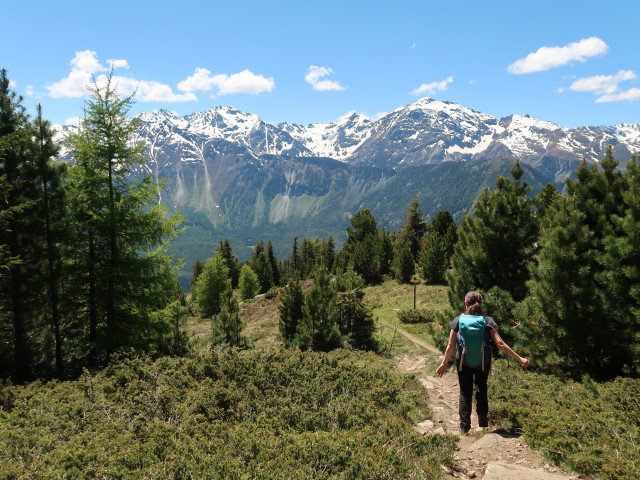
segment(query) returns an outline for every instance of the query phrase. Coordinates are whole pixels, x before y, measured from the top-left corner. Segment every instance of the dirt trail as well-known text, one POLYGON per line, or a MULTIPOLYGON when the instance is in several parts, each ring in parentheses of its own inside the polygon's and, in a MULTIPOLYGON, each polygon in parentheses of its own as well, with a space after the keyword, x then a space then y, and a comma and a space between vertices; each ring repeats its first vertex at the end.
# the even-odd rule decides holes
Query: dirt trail
POLYGON ((400 333, 428 351, 424 356, 405 356, 398 358, 397 366, 400 371, 416 374, 420 382, 428 392, 432 411, 432 419, 421 422, 413 427, 419 432, 425 434, 433 433, 454 434, 460 436, 459 447, 453 468, 446 471, 447 479, 462 478, 481 478, 485 480, 557 480, 578 479, 583 477, 564 473, 560 469, 545 462, 540 455, 529 447, 521 436, 508 434, 492 424, 487 431, 474 431, 478 425, 476 413, 472 413, 472 434, 460 435, 459 429, 458 400, 459 392, 457 375, 452 368, 442 377, 437 377, 431 369, 427 369, 427 358, 441 359, 442 353, 433 347, 403 331, 398 329, 400 333))

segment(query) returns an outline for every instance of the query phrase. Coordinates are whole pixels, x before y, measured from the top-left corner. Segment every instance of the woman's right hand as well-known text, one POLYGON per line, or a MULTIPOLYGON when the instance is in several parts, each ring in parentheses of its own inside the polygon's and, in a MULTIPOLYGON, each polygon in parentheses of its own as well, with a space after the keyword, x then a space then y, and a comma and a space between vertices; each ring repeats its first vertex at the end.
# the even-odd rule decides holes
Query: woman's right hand
POLYGON ((520 356, 519 362, 523 368, 527 369, 530 365, 530 361, 527 358, 521 357, 520 356))
POLYGON ((440 377, 441 377, 445 374, 447 370, 447 366, 443 364, 441 364, 436 371, 436 375, 440 377))

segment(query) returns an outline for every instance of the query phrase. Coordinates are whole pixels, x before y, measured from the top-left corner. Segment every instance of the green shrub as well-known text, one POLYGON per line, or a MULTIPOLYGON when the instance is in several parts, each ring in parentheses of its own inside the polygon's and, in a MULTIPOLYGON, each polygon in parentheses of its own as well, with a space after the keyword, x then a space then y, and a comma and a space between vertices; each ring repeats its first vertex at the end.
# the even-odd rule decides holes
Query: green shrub
POLYGON ((581 473, 605 479, 635 479, 640 477, 640 465, 637 460, 640 456, 640 379, 621 378, 605 383, 596 383, 585 377, 581 383, 560 380, 556 377, 528 372, 524 372, 520 369, 501 369, 495 380, 490 382, 491 414, 494 420, 511 430, 521 430, 530 445, 540 450, 549 460, 581 473))
POLYGON ((398 311, 398 317, 401 322, 406 324, 425 323, 431 323, 435 321, 437 313, 433 311, 429 310, 419 309, 414 309, 412 310, 402 310, 398 311))
POLYGON ((440 464, 452 462, 455 440, 452 436, 419 436, 410 425, 428 416, 425 391, 414 379, 396 373, 391 364, 370 353, 340 350, 327 353, 284 351, 259 352, 228 349, 184 358, 162 358, 153 362, 146 358, 125 359, 94 375, 88 373, 75 381, 20 386, 0 385, 0 479, 106 478, 137 479, 201 478, 206 479, 301 478, 327 479, 442 478, 440 464))

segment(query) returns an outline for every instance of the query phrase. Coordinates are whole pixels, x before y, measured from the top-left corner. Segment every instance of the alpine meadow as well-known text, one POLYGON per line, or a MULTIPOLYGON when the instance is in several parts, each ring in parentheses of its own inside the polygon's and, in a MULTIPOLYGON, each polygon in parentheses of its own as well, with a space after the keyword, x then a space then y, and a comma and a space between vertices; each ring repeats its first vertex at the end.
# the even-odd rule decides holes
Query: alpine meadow
MULTIPOLYGON (((79 120, 63 126, 49 121, 41 104, 32 111, 5 69, 0 72, 0 479, 393 479, 514 478, 620 480, 640 477, 640 124, 566 127, 519 113, 496 117, 454 102, 425 97, 374 117, 351 112, 330 123, 272 123, 238 108, 218 106, 184 115, 165 109, 137 112, 138 101, 156 84, 138 84, 131 92, 116 71, 125 60, 112 60, 92 72, 79 120), (456 366, 441 378, 434 374, 456 332, 451 320, 466 312, 465 295, 480 292, 483 322, 496 321, 502 339, 531 364, 526 370, 492 346, 487 428, 480 409, 471 417, 479 429, 460 433, 456 366)), ((216 85, 219 96, 251 83, 250 95, 267 91, 274 80, 245 70, 232 76, 198 70, 178 87, 184 98, 216 85)), ((346 90, 326 67, 311 66, 304 80, 317 92, 346 90)), ((581 44, 577 62, 603 54, 605 48, 591 38, 581 44)), ((520 75, 546 49, 509 66, 520 75)), ((611 79, 601 80, 596 94, 617 95, 611 79)), ((446 90, 451 81, 416 89, 420 95, 446 90)), ((71 62, 78 75, 94 51, 71 62)), ((622 71, 617 82, 636 79, 622 71)), ((570 91, 587 91, 583 81, 570 91)))

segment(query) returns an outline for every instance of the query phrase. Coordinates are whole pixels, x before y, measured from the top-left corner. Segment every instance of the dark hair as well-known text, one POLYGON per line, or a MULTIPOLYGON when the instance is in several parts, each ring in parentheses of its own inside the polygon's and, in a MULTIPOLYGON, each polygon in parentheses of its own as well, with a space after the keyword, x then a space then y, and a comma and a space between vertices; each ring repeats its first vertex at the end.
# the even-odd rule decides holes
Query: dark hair
POLYGON ((465 314, 476 315, 482 315, 483 311, 482 306, 482 296, 479 292, 475 291, 469 291, 465 296, 465 314))

